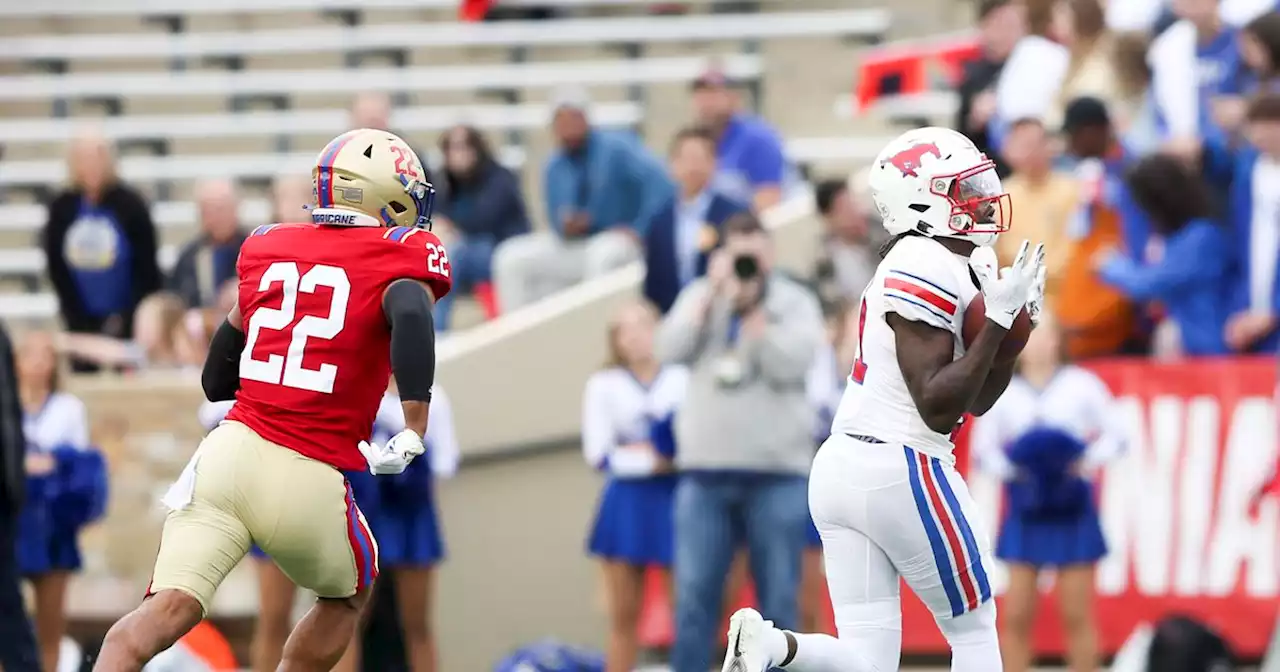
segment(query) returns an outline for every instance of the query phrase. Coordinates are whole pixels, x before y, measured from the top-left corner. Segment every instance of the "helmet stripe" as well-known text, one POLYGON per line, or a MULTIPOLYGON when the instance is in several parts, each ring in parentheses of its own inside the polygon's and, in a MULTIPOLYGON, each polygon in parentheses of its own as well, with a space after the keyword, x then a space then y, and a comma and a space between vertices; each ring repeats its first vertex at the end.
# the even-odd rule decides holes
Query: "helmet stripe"
POLYGON ((334 139, 323 151, 317 165, 317 206, 321 208, 333 207, 334 201, 334 181, 332 171, 333 162, 337 156, 354 135, 356 131, 350 131, 334 139))

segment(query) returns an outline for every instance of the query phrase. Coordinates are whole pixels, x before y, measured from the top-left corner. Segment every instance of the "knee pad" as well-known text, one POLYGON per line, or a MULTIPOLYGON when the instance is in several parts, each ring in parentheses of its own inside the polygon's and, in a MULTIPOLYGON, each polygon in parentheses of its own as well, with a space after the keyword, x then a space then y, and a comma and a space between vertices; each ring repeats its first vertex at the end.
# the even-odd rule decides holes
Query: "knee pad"
POLYGON ((941 619, 937 621, 940 630, 950 645, 954 648, 959 645, 997 640, 996 607, 994 600, 988 600, 976 609, 956 617, 941 619))

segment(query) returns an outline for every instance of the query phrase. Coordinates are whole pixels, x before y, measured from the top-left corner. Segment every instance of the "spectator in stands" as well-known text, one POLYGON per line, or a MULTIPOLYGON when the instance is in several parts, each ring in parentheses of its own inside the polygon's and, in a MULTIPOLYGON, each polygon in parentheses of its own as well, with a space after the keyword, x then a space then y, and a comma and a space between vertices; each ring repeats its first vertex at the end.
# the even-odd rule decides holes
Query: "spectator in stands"
POLYGON ((1190 160, 1198 153, 1197 139, 1223 132, 1213 117, 1223 115, 1221 110, 1214 114, 1214 99, 1239 94, 1246 77, 1236 41, 1236 29, 1224 19, 1220 0, 1180 0, 1171 5, 1179 21, 1154 41, 1149 59, 1153 67, 1153 83, 1157 106, 1166 124, 1167 136, 1178 141, 1177 147, 1182 148, 1190 160))
POLYGON ((271 214, 270 221, 274 223, 293 223, 310 222, 310 217, 306 209, 314 204, 315 200, 312 181, 307 176, 290 174, 278 176, 273 180, 271 190, 271 214))
POLYGON ((1243 65, 1248 70, 1244 84, 1245 93, 1263 92, 1280 93, 1280 11, 1270 11, 1260 16, 1244 26, 1238 34, 1238 45, 1243 65))
POLYGON ((355 129, 366 128, 384 130, 390 130, 393 105, 390 96, 380 91, 361 92, 354 98, 350 110, 350 126, 355 129))
POLYGON ((1255 93, 1280 93, 1280 73, 1276 70, 1280 61, 1280 12, 1270 11, 1248 23, 1235 34, 1241 61, 1239 89, 1232 93, 1217 96, 1212 102, 1211 110, 1213 121, 1230 135, 1235 134, 1245 122, 1248 108, 1248 96, 1255 93))
POLYGON ((1137 210, 1127 216, 1148 218, 1151 230, 1160 238, 1161 251, 1138 261, 1120 252, 1102 253, 1098 259, 1098 272, 1103 281, 1117 288, 1135 302, 1159 302, 1167 317, 1165 328, 1176 330, 1179 353, 1196 356, 1225 354, 1227 350, 1223 332, 1227 319, 1228 269, 1232 254, 1226 234, 1218 224, 1210 220, 1208 189, 1203 181, 1178 159, 1159 154, 1144 158, 1136 164, 1125 181, 1137 210))
POLYGON ((743 111, 740 97, 735 85, 722 70, 712 68, 700 76, 692 83, 693 103, 697 122, 710 130, 717 141, 717 173, 713 184, 719 192, 737 201, 749 204, 758 214, 777 204, 790 192, 794 194, 800 180, 787 161, 781 136, 772 125, 760 118, 743 111))
POLYGON ((1081 98, 1068 104, 1063 127, 1067 145, 1063 168, 1075 176, 1079 197, 1076 209, 1068 225, 1067 237, 1072 241, 1061 273, 1055 310, 1063 332, 1063 340, 1070 358, 1075 359, 1112 355, 1135 348, 1139 330, 1133 305, 1123 293, 1101 282, 1095 268, 1094 258, 1105 250, 1119 250, 1138 260, 1145 254, 1146 237, 1139 233, 1128 233, 1120 212, 1125 206, 1123 177, 1128 158, 1115 137, 1105 103, 1095 98, 1081 98))
POLYGON ((1117 82, 1117 95, 1111 102, 1110 108, 1115 119, 1115 130, 1127 150, 1137 155, 1144 155, 1157 149, 1161 140, 1161 123, 1151 90, 1151 69, 1146 57, 1151 43, 1145 34, 1131 33, 1116 36, 1113 42, 1113 53, 1117 82))
MULTIPOLYGON (((988 126, 996 111, 995 87, 1005 63, 1016 44, 1026 33, 1026 9, 1023 3, 1016 0, 983 0, 977 4, 977 20, 982 53, 979 58, 966 64, 958 91, 960 99, 955 126, 973 140, 979 149, 991 157, 998 157, 988 137, 988 126)), ((1000 175, 1007 174, 997 158, 1000 175)))
POLYGON ((1010 123, 1025 118, 1033 118, 1048 121, 1056 118, 1063 84, 1071 64, 1071 53, 1067 47, 1055 40, 1053 33, 1063 22, 1046 20, 1056 16, 1065 16, 1064 11, 1053 12, 1058 2, 1030 3, 1030 10, 1049 10, 1047 16, 1038 16, 1044 11, 1034 11, 1033 30, 1018 41, 1009 56, 995 87, 994 111, 988 124, 988 137, 992 149, 999 153, 1010 123))
POLYGON ((1280 344, 1277 317, 1280 313, 1280 285, 1277 281, 1277 260, 1280 255, 1280 177, 1280 92, 1255 98, 1249 109, 1246 132, 1249 142, 1237 148, 1209 139, 1206 143, 1206 171, 1218 180, 1229 185, 1228 221, 1232 232, 1234 267, 1230 300, 1231 315, 1227 322, 1225 336, 1227 347, 1236 352, 1275 352, 1280 344))
POLYGON ((1019 359, 1019 373, 989 412, 975 421, 970 444, 980 468, 1004 482, 1006 509, 994 551, 1009 567, 1009 582, 1001 606, 1000 644, 1004 667, 1008 672, 1028 672, 1034 664, 1033 632, 1036 624, 1042 571, 1054 571, 1067 664, 1070 670, 1097 670, 1099 653, 1094 598, 1095 565, 1108 553, 1090 480, 1107 463, 1124 453, 1125 441, 1109 389, 1091 371, 1062 362, 1060 335, 1050 313, 1046 313, 1019 359))
POLYGON ((608 475, 588 542, 588 551, 602 562, 610 621, 605 669, 610 672, 629 672, 635 668, 639 645, 637 638, 647 567, 667 569, 672 565, 674 538, 674 498, 676 482, 672 460, 677 453, 672 420, 684 399, 689 375, 683 366, 663 365, 654 352, 654 334, 660 317, 654 307, 646 301, 636 300, 623 306, 609 324, 609 361, 606 368, 591 375, 585 390, 582 422, 583 450, 588 465, 608 475))
POLYGON ((1079 97, 1090 96, 1111 102, 1120 96, 1120 84, 1115 59, 1114 38, 1106 29, 1104 13, 1100 0, 1059 0, 1054 4, 1052 36, 1067 48, 1068 62, 1057 97, 1047 116, 1042 121, 1055 128, 1060 124, 1066 103, 1079 97))
POLYGON ((491 279, 493 254, 497 245, 512 237, 529 233, 530 227, 518 177, 496 160, 488 143, 476 128, 459 125, 441 135, 440 149, 444 159, 444 169, 433 181, 437 194, 433 228, 445 244, 453 277, 453 290, 436 304, 437 329, 448 329, 452 301, 460 293, 473 292, 490 317, 496 315, 491 279))
POLYGON ((168 285, 191 308, 205 308, 216 302, 219 290, 227 282, 236 278, 238 254, 246 235, 239 225, 239 203, 235 185, 230 180, 214 180, 198 184, 195 189, 195 198, 200 217, 201 235, 182 248, 168 285))
POLYGON ((0 324, 0 615, 0 667, 10 672, 41 672, 42 666, 32 626, 28 619, 21 589, 21 574, 18 563, 17 544, 18 517, 26 502, 26 443, 13 346, 6 329, 0 324))
POLYGON ((52 335, 46 332, 32 332, 19 345, 17 361, 19 396, 23 410, 24 433, 28 444, 25 462, 28 480, 27 502, 19 523, 19 566, 33 586, 36 634, 44 670, 58 670, 59 651, 66 630, 65 597, 69 579, 81 566, 78 539, 81 525, 90 521, 74 515, 75 506, 67 506, 67 493, 103 496, 105 488, 89 492, 77 487, 78 476, 97 466, 95 473, 102 473, 101 454, 91 449, 89 421, 85 404, 75 396, 59 389, 58 359, 52 335))
MULTIPOLYGON (((1014 173, 1003 182, 1017 210, 1018 236, 1044 243, 1046 255, 1045 264, 1046 270, 1045 305, 1051 309, 1056 306, 1059 287, 1072 245, 1069 228, 1070 220, 1080 203, 1077 182, 1071 176, 1053 170, 1053 155, 1050 139, 1043 123, 1036 119, 1023 119, 1013 123, 1006 137, 1003 152, 1007 163, 1014 173)), ((1012 263, 1020 241, 1016 236, 1000 236, 995 246, 1003 263, 1012 263)))
POLYGON ((708 256, 718 245, 723 224, 730 216, 748 209, 747 205, 730 199, 711 187, 716 168, 716 141, 709 131, 701 128, 687 128, 676 134, 669 151, 670 171, 676 183, 676 194, 649 223, 644 244, 646 265, 643 294, 664 313, 670 309, 682 288, 705 273, 708 256))
MULTIPOLYGON (((846 180, 833 179, 820 182, 816 188, 817 207, 824 223, 823 238, 814 273, 818 294, 824 305, 833 306, 839 304, 856 305, 879 264, 878 248, 884 237, 874 235, 865 209, 856 202, 846 180)), ((883 232, 883 227, 875 227, 879 231, 883 232)))
POLYGON ((676 418, 677 466, 682 475, 676 493, 675 628, 672 663, 674 672, 706 672, 720 625, 725 579, 737 548, 747 546, 757 596, 765 616, 787 630, 798 626, 797 597, 808 519, 806 477, 812 457, 813 410, 806 397, 805 378, 823 337, 823 322, 817 300, 807 289, 773 270, 773 245, 769 234, 755 216, 743 212, 725 223, 723 247, 709 261, 707 275, 685 287, 658 332, 658 352, 665 362, 690 366, 689 396, 676 418))
POLYGON ((645 228, 671 199, 674 189, 661 164, 636 138, 592 127, 588 122, 586 93, 576 89, 560 92, 556 98, 552 128, 558 147, 548 160, 544 170, 544 197, 550 231, 529 233, 505 240, 495 251, 492 268, 502 310, 517 309, 557 291, 608 272, 640 257, 640 242, 646 234, 645 228))
MULTIPOLYGON (((162 278, 157 261, 156 231, 147 204, 138 193, 116 178, 111 147, 101 135, 87 133, 77 137, 72 143, 68 167, 71 184, 49 204, 47 222, 41 236, 51 282, 56 292, 63 320, 68 331, 80 334, 101 334, 118 338, 129 338, 132 334, 134 310, 143 298, 160 287, 162 278)), ((78 370, 92 370, 92 366, 73 359, 72 366, 78 370)))
POLYGON ((177 294, 165 291, 154 293, 142 301, 137 308, 132 340, 120 339, 101 335, 66 333, 58 339, 57 345, 60 350, 72 356, 99 366, 132 370, 198 370, 203 363, 203 354, 198 336, 198 325, 189 319, 184 302, 177 294))

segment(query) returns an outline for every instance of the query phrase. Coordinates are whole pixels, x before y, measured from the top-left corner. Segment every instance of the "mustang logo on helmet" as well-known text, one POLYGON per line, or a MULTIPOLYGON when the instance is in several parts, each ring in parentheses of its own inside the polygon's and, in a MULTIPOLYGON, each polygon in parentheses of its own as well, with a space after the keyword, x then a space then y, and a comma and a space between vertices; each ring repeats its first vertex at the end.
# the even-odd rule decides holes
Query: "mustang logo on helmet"
POLYGON ((929 142, 914 145, 909 148, 887 158, 885 162, 891 164, 900 170, 904 176, 917 177, 916 170, 920 167, 923 156, 930 154, 941 159, 942 155, 936 143, 929 142))

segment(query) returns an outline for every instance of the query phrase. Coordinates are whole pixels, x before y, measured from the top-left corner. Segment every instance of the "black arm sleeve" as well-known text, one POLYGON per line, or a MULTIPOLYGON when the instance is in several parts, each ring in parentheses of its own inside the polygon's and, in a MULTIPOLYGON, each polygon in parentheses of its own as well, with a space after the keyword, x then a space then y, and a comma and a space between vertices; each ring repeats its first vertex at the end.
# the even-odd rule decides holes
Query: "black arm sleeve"
POLYGON ((430 401, 436 363, 435 358, 434 327, 431 298, 427 291, 415 281, 405 279, 394 282, 385 293, 383 300, 383 310, 391 330, 390 359, 400 399, 404 401, 430 401))
POLYGON ((246 335, 225 319, 214 333, 210 343, 209 350, 202 372, 202 386, 207 399, 212 402, 232 400, 240 386, 239 365, 241 355, 246 343, 246 335))

